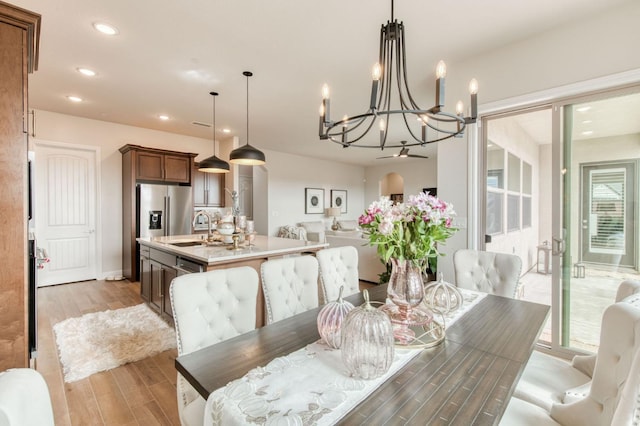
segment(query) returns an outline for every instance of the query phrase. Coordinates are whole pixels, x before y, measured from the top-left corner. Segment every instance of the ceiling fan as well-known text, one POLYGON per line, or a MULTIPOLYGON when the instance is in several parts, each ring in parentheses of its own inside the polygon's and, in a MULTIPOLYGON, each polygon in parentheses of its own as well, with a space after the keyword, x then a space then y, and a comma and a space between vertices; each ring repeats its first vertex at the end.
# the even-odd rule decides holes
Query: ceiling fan
POLYGON ((408 142, 406 141, 401 141, 399 142, 403 145, 399 153, 388 156, 382 157, 378 157, 375 159, 397 158, 408 158, 406 157, 415 158, 421 158, 425 159, 430 158, 426 156, 409 154, 409 149, 404 145, 408 142))

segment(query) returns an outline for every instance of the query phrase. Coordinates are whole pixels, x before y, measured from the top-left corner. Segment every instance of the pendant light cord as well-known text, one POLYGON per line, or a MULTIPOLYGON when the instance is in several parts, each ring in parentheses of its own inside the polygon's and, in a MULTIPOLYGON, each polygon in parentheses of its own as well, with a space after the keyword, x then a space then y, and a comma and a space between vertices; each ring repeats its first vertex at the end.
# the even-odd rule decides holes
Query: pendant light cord
POLYGON ((216 92, 210 92, 213 98, 213 153, 215 157, 216 155, 216 142, 215 138, 216 132, 216 104, 215 100, 218 93, 216 92))
POLYGON ((248 146, 249 142, 249 74, 244 74, 247 76, 246 81, 246 105, 247 125, 246 134, 247 134, 246 138, 246 143, 248 146))
POLYGON ((248 71, 244 71, 243 74, 247 77, 246 84, 246 112, 247 116, 246 133, 246 145, 249 145, 249 79, 253 74, 254 73, 248 71))

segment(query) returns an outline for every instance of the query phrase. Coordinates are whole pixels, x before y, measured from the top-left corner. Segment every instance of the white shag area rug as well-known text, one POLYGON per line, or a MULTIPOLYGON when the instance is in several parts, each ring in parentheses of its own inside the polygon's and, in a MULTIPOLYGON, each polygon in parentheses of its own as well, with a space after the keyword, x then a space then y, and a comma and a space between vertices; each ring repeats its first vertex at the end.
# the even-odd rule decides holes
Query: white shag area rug
POLYGON ((79 380, 98 372, 108 370, 124 364, 142 359, 176 347, 175 331, 144 303, 136 306, 120 309, 86 314, 80 317, 67 319, 54 325, 54 329, 60 358, 63 367, 64 379, 67 383, 79 380))

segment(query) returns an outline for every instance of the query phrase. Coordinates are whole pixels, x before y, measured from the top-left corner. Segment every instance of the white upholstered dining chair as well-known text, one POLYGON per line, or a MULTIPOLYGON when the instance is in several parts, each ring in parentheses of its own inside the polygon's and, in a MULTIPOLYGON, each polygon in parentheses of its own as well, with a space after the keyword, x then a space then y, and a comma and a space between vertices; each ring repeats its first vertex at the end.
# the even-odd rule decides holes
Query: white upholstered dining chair
POLYGON ((326 303, 337 300, 339 293, 340 287, 343 286, 343 297, 359 292, 358 251, 354 246, 339 247, 324 249, 317 252, 316 255, 318 261, 321 287, 323 299, 323 303, 326 303))
MULTIPOLYGON (((620 302, 624 300, 628 303, 636 303, 640 306, 640 286, 640 281, 636 280, 623 280, 618 287, 615 298, 615 303, 620 302), (630 298, 633 294, 635 298, 630 298)), ((595 366, 596 354, 592 354, 588 355, 577 355, 572 358, 572 366, 590 377, 593 375, 593 370, 595 366)))
POLYGON ((318 306, 318 260, 313 256, 306 255, 302 256, 295 256, 278 259, 268 260, 261 265, 261 278, 265 301, 268 324, 287 318, 318 306))
POLYGON ((626 425, 631 423, 615 423, 613 419, 628 419, 638 415, 639 379, 630 375, 640 372, 640 309, 632 304, 623 301, 608 306, 603 315, 600 342, 592 382, 587 394, 566 403, 544 400, 544 396, 534 395, 528 400, 512 397, 500 424, 506 425, 546 425, 559 424, 565 426, 577 426, 626 425))
POLYGON ((54 426, 54 417, 48 387, 42 375, 35 370, 28 368, 16 368, 0 372, 0 425, 5 426, 54 426))
POLYGON ((460 249, 455 252, 453 258, 455 277, 455 283, 458 287, 506 297, 514 298, 517 292, 522 266, 522 260, 516 255, 466 249, 460 249))
MULTIPOLYGON (((252 268, 244 266, 235 268, 183 275, 174 279, 170 288, 170 294, 176 332, 178 355, 184 355, 255 329, 256 321, 256 308, 259 285, 259 274, 252 268)), ((182 425, 202 425, 206 400, 178 373, 177 380, 177 389, 178 411, 182 425)))
MULTIPOLYGON (((596 361, 597 354, 583 355, 576 355, 569 361, 534 350, 514 392, 514 396, 534 403, 548 409, 552 402, 567 403, 583 397, 588 394, 596 361)), ((615 303, 621 302, 628 303, 640 308, 640 281, 625 280, 618 286, 615 303)))

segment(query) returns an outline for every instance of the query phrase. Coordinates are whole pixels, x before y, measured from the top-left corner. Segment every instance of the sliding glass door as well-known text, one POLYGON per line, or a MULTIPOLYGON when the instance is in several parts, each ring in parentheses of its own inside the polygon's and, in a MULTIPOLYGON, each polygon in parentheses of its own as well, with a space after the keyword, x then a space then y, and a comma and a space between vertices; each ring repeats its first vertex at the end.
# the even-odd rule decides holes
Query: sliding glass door
POLYGON ((640 189, 638 168, 640 164, 640 120, 635 119, 640 113, 640 88, 635 88, 563 100, 529 109, 512 111, 485 117, 482 122, 483 149, 480 156, 483 173, 479 190, 484 216, 482 223, 485 250, 515 254, 522 258, 523 268, 519 298, 552 306, 552 314, 540 341, 558 351, 591 352, 597 350, 602 312, 614 300, 618 284, 625 279, 638 279, 640 230, 638 225, 640 189))

